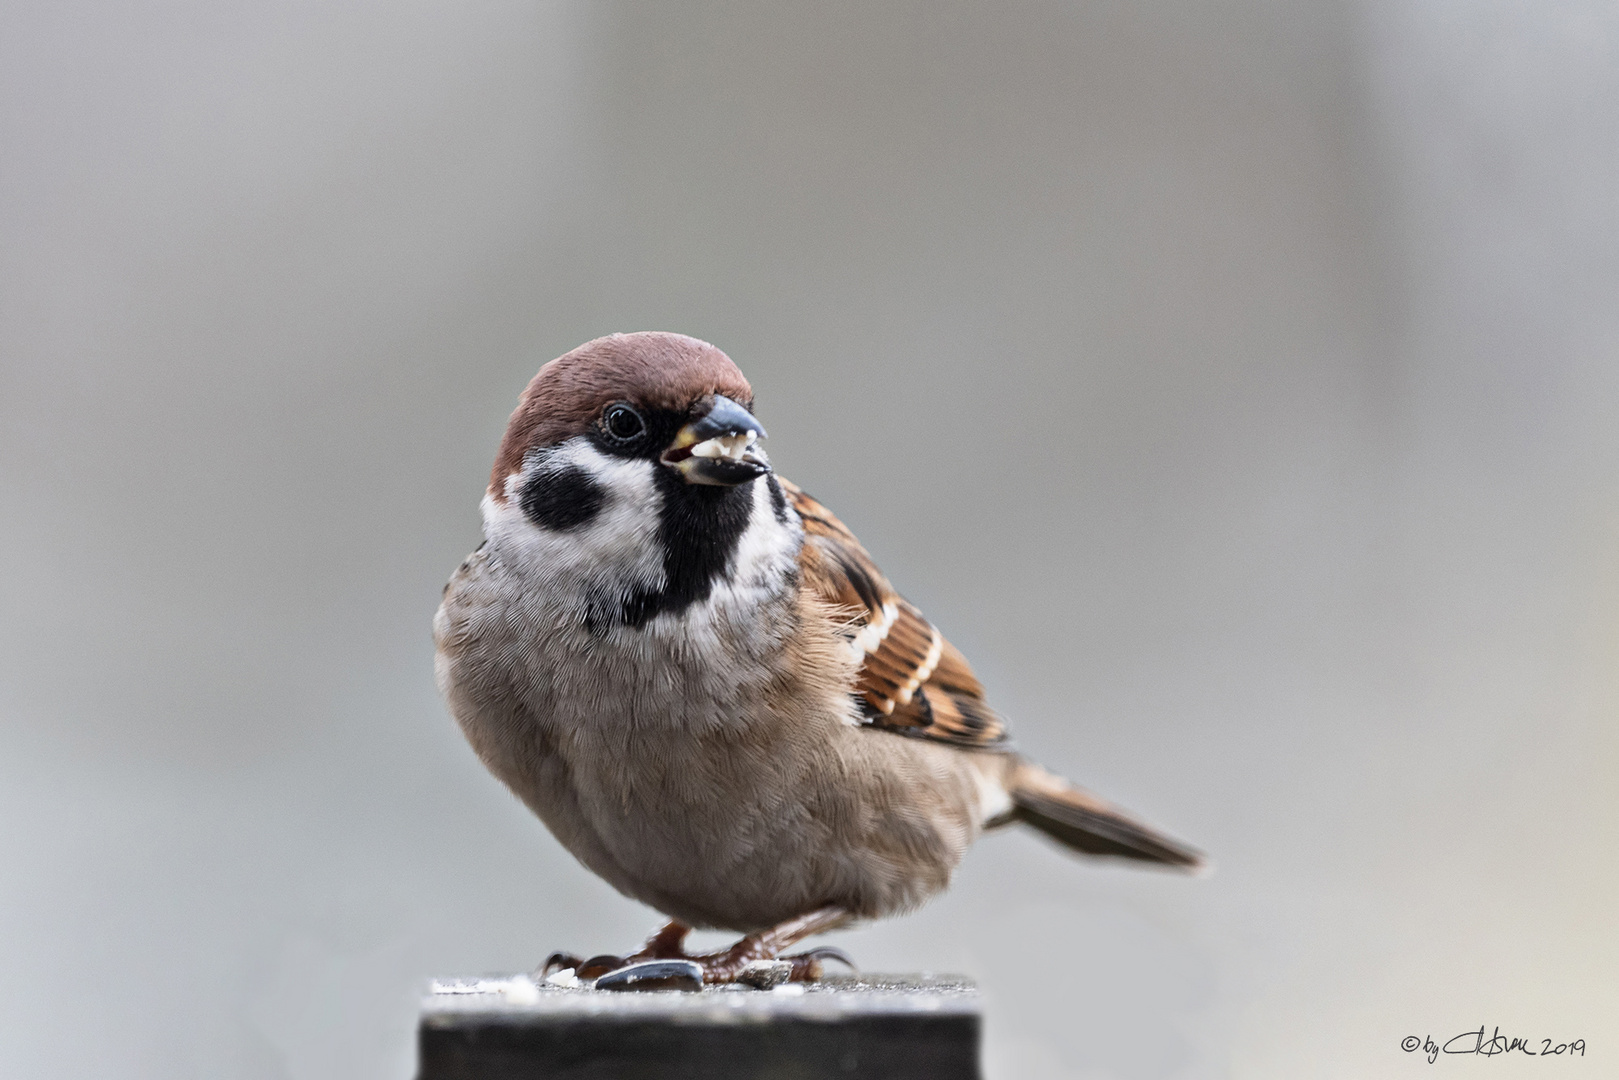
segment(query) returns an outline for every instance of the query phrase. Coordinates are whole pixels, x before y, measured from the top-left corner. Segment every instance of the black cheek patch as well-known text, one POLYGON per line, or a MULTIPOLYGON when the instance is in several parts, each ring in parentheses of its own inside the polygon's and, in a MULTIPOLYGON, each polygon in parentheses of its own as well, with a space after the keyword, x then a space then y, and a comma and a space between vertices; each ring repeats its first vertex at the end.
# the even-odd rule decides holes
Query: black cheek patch
POLYGON ((523 486, 519 503, 526 516, 538 526, 558 531, 565 531, 583 526, 596 516, 606 500, 606 491, 577 465, 567 465, 557 469, 541 469, 523 486))

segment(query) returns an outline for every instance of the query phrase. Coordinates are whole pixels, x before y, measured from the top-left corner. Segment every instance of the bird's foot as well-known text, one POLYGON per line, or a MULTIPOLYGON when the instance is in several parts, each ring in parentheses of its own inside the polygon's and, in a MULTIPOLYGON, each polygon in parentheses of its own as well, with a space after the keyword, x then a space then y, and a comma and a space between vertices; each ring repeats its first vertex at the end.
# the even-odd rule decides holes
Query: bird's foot
POLYGON ((829 906, 743 938, 729 948, 708 953, 690 954, 683 947, 691 927, 673 920, 651 937, 639 952, 626 956, 603 954, 584 959, 566 952, 553 953, 539 971, 541 979, 570 968, 580 980, 593 980, 633 965, 662 960, 685 960, 699 965, 705 985, 746 981, 757 984, 758 964, 779 959, 791 965, 784 981, 777 976, 766 976, 766 986, 778 981, 815 982, 822 978, 824 961, 833 960, 856 970, 853 961, 841 950, 826 946, 783 957, 781 953, 807 936, 829 930, 848 921, 848 913, 840 907, 829 906))

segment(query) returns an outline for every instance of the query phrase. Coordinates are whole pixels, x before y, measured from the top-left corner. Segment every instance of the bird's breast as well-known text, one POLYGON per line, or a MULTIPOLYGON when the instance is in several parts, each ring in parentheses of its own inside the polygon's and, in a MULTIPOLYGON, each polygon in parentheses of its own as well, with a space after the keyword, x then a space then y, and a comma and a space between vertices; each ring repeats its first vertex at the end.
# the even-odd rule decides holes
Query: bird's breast
POLYGON ((777 512, 768 482, 756 482, 733 493, 745 501, 735 522, 711 534, 707 517, 690 516, 688 533, 673 537, 657 491, 643 491, 638 513, 622 493, 611 494, 604 509, 582 528, 550 529, 536 525, 516 502, 485 500, 486 542, 473 573, 461 572, 451 584, 441 620, 454 627, 439 640, 453 639, 456 651, 479 656, 479 666, 492 665, 536 721, 561 731, 581 729, 640 731, 664 728, 699 731, 754 723, 791 670, 794 655, 789 645, 805 633, 797 561, 803 534, 796 519, 777 512))

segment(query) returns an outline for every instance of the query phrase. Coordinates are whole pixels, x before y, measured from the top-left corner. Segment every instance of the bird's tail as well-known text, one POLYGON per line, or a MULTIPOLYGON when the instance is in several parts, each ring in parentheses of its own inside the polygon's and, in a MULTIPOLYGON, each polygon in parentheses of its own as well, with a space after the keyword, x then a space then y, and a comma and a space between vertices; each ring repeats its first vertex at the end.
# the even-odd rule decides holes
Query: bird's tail
POLYGON ((1008 787, 1013 803, 1012 819, 1027 823, 1070 848, 1087 854, 1118 857, 1168 865, 1196 873, 1209 868, 1203 853, 1138 820, 1092 794, 1026 760, 1019 760, 1010 775, 1008 787))

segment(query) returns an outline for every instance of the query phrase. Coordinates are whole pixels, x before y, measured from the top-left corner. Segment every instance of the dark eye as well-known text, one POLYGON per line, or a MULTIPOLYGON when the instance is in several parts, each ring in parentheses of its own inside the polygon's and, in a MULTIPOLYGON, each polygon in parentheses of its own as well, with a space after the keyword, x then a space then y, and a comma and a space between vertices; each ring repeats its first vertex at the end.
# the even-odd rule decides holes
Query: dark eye
POLYGON ((645 422, 639 413, 628 404, 619 403, 609 407, 603 415, 603 425, 608 435, 616 441, 627 443, 639 438, 645 431, 645 422))

